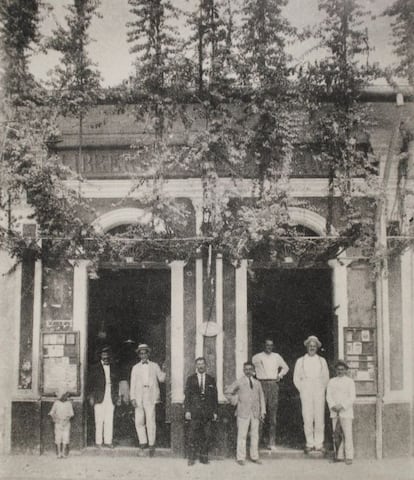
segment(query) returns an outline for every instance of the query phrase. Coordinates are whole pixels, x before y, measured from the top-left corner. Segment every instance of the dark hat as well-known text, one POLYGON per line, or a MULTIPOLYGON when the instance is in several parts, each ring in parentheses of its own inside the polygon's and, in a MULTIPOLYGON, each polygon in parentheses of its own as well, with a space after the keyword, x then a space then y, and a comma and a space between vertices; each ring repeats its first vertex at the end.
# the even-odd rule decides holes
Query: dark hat
POLYGON ((110 354, 112 353, 111 348, 109 345, 104 345, 99 348, 98 348, 97 352, 100 354, 104 353, 108 353, 110 354))
POLYGON ((338 359, 335 364, 335 368, 340 367, 338 366, 343 366, 347 371, 349 368, 347 364, 344 360, 340 359, 338 359))

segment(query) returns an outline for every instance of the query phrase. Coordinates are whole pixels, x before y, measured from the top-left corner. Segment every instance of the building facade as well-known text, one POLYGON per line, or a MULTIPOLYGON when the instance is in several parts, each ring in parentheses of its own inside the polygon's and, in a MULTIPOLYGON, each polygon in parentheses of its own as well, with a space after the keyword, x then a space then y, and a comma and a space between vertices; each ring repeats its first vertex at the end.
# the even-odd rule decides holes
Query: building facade
MULTIPOLYGON (((323 353, 331 369, 336 358, 346 358, 357 386, 354 428, 356 455, 367 458, 412 455, 414 438, 414 325, 414 253, 409 245, 402 252, 389 258, 387 269, 375 274, 372 264, 351 249, 323 265, 306 269, 298 268, 287 253, 284 264, 277 267, 254 263, 247 258, 234 265, 218 254, 202 254, 186 260, 135 262, 132 254, 121 264, 104 263, 91 272, 88 260, 67 261, 63 268, 55 269, 29 258, 14 267, 14 261, 3 251, 0 296, 3 318, 0 420, 2 433, 0 448, 3 452, 28 451, 40 453, 53 447, 53 429, 48 415, 57 385, 63 378, 71 390, 75 414, 72 426, 72 448, 83 449, 91 445, 93 421, 85 396, 88 382, 88 366, 94 361, 97 347, 109 342, 118 361, 125 362, 126 340, 149 343, 152 347, 152 359, 167 366, 167 381, 158 412, 158 444, 176 454, 185 453, 185 428, 183 406, 185 379, 194 370, 194 358, 206 356, 209 371, 217 380, 220 408, 216 434, 216 455, 231 455, 234 448, 234 411, 224 396, 225 388, 241 375, 244 362, 260 350, 263 339, 270 336, 291 369, 281 385, 278 434, 278 444, 288 447, 301 447, 303 440, 300 400, 292 382, 293 362, 304 353, 303 340, 310 334, 318 335, 323 344, 323 353)), ((131 184, 140 172, 128 153, 131 144, 145 141, 145 133, 130 111, 118 113, 114 106, 97 106, 85 121, 82 162, 78 165, 85 182, 72 185, 90 200, 96 214, 90 221, 99 231, 114 232, 128 225, 148 222, 148 215, 142 202, 142 189, 131 192, 131 184)), ((400 149, 399 130, 402 117, 414 118, 412 103, 397 107, 394 99, 380 94, 371 105, 375 124, 371 136, 371 145, 381 165, 380 179, 388 167, 386 223, 392 221, 393 205, 400 182, 398 170, 400 149)), ((308 161, 296 164, 290 183, 292 197, 302 201, 303 206, 290 208, 291 221, 312 236, 326 237, 328 178, 308 161)), ((164 193, 183 204, 190 214, 186 234, 192 237, 201 236, 203 220, 201 179, 178 171, 175 176, 165 180, 164 193)), ((58 147, 58 154, 66 165, 74 167, 78 149, 77 122, 66 119, 62 124, 62 141, 58 147)), ((126 408, 115 416, 115 438, 119 445, 134 445, 134 433, 129 423, 131 412, 126 408)), ((235 197, 248 198, 253 195, 252 181, 248 178, 235 182, 223 175, 218 183, 223 192, 232 191, 235 197)), ((412 139, 404 188, 408 191, 414 178, 412 139)), ((28 210, 23 204, 17 214, 22 218, 23 233, 36 227, 26 219, 28 210)), ((176 131, 177 146, 186 139, 184 132, 176 131)), ((342 222, 338 215, 334 219, 334 227, 342 222)), ((360 197, 370 209, 370 199, 360 197)), ((326 437, 329 444, 328 424, 326 437)))

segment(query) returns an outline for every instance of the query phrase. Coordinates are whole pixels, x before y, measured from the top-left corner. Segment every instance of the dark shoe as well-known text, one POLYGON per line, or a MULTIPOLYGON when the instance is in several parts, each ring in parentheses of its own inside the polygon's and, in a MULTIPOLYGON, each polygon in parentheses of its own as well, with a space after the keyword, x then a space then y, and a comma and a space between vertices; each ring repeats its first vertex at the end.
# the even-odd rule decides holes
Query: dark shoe
POLYGON ((256 464, 261 465, 262 463, 263 462, 259 459, 251 459, 251 462, 256 464))
POLYGON ((304 449, 304 453, 307 454, 308 454, 314 449, 310 447, 305 447, 304 449))
POLYGON ((244 466, 245 464, 246 463, 242 460, 237 460, 237 464, 241 466, 244 466))
POLYGON ((143 450, 148 448, 148 444, 140 444, 140 448, 143 450))
POLYGON ((346 459, 345 462, 346 465, 352 465, 353 462, 352 459, 346 459))
POLYGON ((151 458, 155 456, 155 447, 151 446, 149 448, 149 457, 151 457, 151 458))
POLYGON ((209 459, 200 459, 200 463, 204 464, 208 464, 210 463, 209 459))
POLYGON ((269 445, 267 445, 263 448, 266 450, 267 450, 271 451, 272 449, 273 448, 269 445))
POLYGON ((193 466, 195 463, 196 462, 192 459, 188 459, 188 463, 187 461, 188 466, 193 466))
POLYGON ((113 443, 109 444, 104 444, 104 446, 105 448, 114 449, 114 447, 113 443))

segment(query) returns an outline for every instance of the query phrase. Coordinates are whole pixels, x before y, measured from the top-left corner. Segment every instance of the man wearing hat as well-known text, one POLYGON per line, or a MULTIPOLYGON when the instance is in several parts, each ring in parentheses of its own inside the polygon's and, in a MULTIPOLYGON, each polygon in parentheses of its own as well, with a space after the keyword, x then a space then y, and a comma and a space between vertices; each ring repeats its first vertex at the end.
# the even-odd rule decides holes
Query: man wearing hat
POLYGON ((310 336, 303 342, 307 349, 307 353, 296 361, 293 378, 294 384, 300 394, 306 442, 305 453, 309 453, 312 449, 323 453, 324 429, 325 393, 329 378, 329 371, 326 360, 317 354, 318 349, 321 347, 321 343, 316 336, 310 336))
POLYGON ((332 424, 333 432, 336 432, 338 421, 344 435, 337 451, 335 460, 343 460, 345 455, 345 463, 348 465, 352 464, 353 456, 353 443, 352 432, 353 410, 353 404, 356 398, 355 387, 354 381, 347 375, 348 365, 342 360, 338 360, 335 365, 336 377, 329 380, 326 397, 330 412, 330 416, 332 420, 332 424))
POLYGON ((146 344, 140 344, 136 350, 141 361, 132 368, 130 386, 130 399, 132 404, 135 409, 135 425, 141 449, 149 446, 150 450, 150 456, 153 456, 155 451, 156 425, 156 413, 155 409, 156 403, 160 403, 160 395, 159 382, 165 382, 166 373, 160 368, 158 364, 149 360, 150 347, 146 344))
POLYGON ((95 429, 95 442, 98 447, 104 445, 113 448, 113 426, 114 406, 117 402, 118 398, 118 388, 117 373, 111 359, 111 351, 109 346, 103 346, 100 350, 100 360, 97 364, 92 365, 88 373, 88 398, 90 405, 94 407, 95 429))

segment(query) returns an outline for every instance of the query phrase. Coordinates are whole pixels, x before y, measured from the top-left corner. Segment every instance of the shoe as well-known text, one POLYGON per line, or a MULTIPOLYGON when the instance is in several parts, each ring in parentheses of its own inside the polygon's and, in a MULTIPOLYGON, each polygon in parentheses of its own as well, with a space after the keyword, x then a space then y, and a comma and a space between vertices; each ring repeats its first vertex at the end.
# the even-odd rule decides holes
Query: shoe
POLYGON ((149 457, 151 457, 151 458, 155 456, 155 447, 151 446, 149 448, 149 457))
POLYGON ((267 450, 271 451, 272 449, 273 448, 269 445, 267 445, 263 448, 266 450, 267 450))
POLYGON ((241 466, 244 466, 245 464, 246 463, 242 460, 237 460, 237 464, 241 466))
POLYGON ((304 449, 304 453, 307 454, 308 454, 314 449, 311 447, 305 447, 304 449))
POLYGON ((203 456, 200 456, 199 461, 200 459, 200 463, 205 464, 209 464, 210 462, 208 458, 209 457, 205 455, 201 455, 203 456))
POLYGON ((95 448, 100 449, 102 448, 102 444, 95 444, 95 448))
POLYGON ((187 465, 189 466, 193 466, 195 463, 196 462, 192 459, 188 459, 187 465))
POLYGON ((143 450, 148 448, 148 444, 140 444, 140 448, 143 450))
POLYGON ((104 444, 104 446, 105 448, 114 449, 114 445, 111 443, 109 444, 104 444))
POLYGON ((317 448, 313 449, 316 450, 314 451, 319 453, 321 454, 325 454, 326 452, 325 448, 323 447, 319 447, 321 448, 317 448))
POLYGON ((346 465, 352 465, 353 462, 352 459, 346 459, 345 462, 346 465))
POLYGON ((259 459, 251 459, 251 462, 256 464, 261 465, 262 463, 263 462, 259 459))

